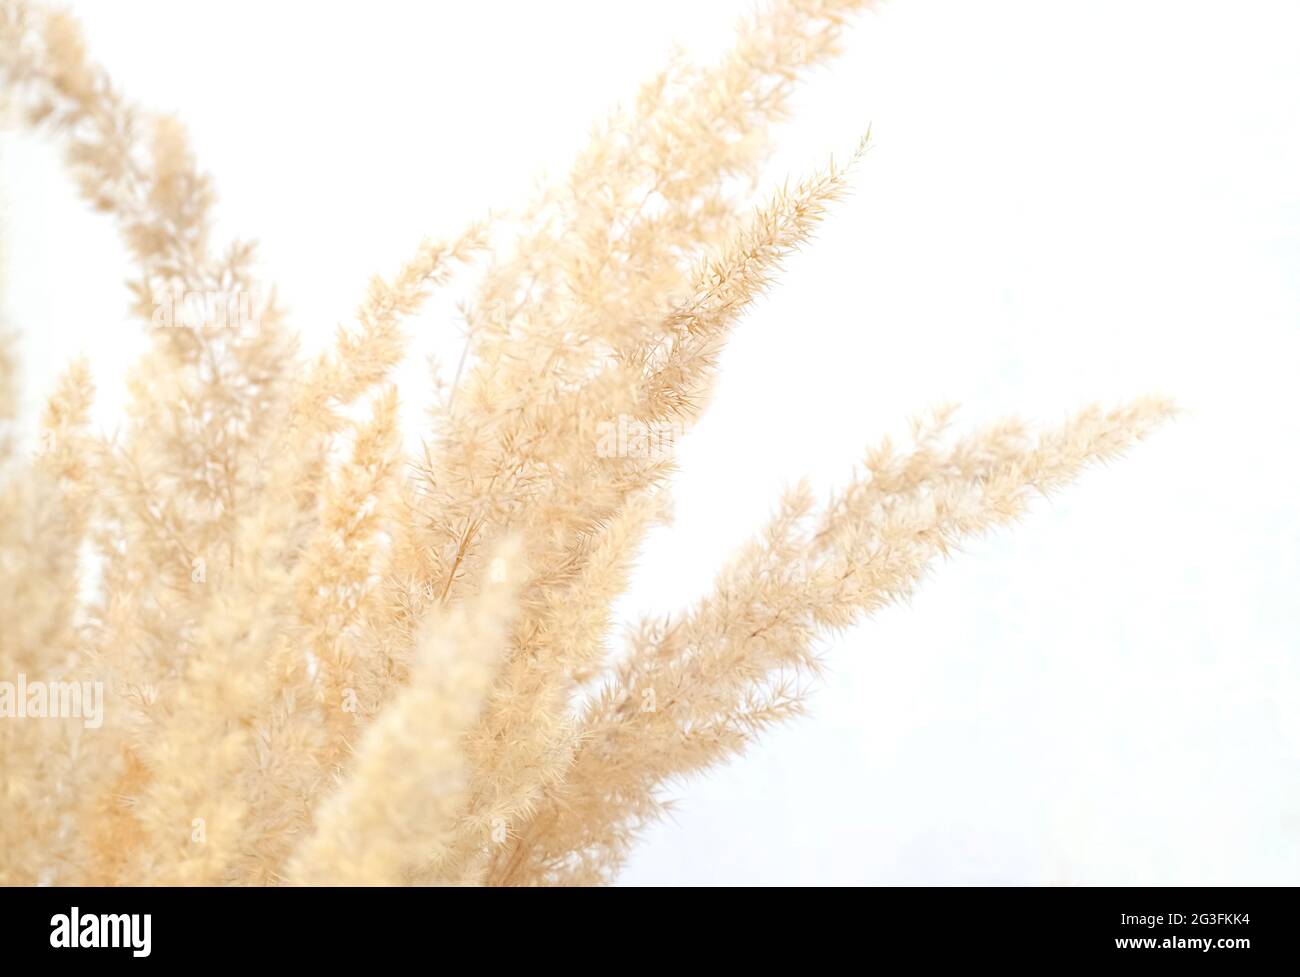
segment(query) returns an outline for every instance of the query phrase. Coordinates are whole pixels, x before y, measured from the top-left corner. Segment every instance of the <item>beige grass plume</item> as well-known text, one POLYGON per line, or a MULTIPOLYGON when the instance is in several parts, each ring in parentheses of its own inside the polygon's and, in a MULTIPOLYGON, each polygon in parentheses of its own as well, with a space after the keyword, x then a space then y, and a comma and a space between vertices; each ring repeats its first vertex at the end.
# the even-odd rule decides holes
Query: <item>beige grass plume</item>
POLYGON ((663 812, 663 786, 726 761, 771 726, 801 711, 819 640, 909 592, 930 566, 965 539, 1017 520, 1033 499, 1121 452, 1171 413, 1163 400, 1086 411, 1045 432, 1006 420, 964 437, 950 436, 947 410, 916 426, 911 444, 870 450, 859 475, 820 508, 797 487, 695 606, 642 623, 614 642, 612 611, 647 528, 667 518, 672 461, 663 453, 598 451, 603 428, 620 416, 653 430, 685 431, 706 407, 718 357, 732 331, 844 191, 857 155, 754 199, 769 135, 803 69, 834 56, 845 21, 868 0, 778 0, 742 24, 734 49, 712 67, 675 62, 602 123, 569 172, 514 219, 424 244, 391 279, 374 279, 331 349, 305 364, 267 286, 253 279, 251 246, 212 242, 212 192, 175 121, 143 114, 88 59, 76 23, 18 0, 0 0, 0 81, 31 124, 61 143, 82 196, 116 222, 133 263, 132 306, 152 344, 131 378, 127 424, 110 440, 87 430, 92 389, 87 365, 74 364, 49 400, 35 457, 16 456, 17 369, 7 339, 0 351, 0 680, 103 681, 107 698, 100 727, 72 719, 0 723, 0 881, 12 884, 321 883, 587 884, 613 878, 644 825, 663 812), (407 352, 403 322, 456 273, 477 275, 465 312, 471 341, 453 396, 428 399, 434 415, 418 456, 404 452, 392 373, 407 352), (161 295, 195 293, 237 297, 254 321, 157 323, 161 295))

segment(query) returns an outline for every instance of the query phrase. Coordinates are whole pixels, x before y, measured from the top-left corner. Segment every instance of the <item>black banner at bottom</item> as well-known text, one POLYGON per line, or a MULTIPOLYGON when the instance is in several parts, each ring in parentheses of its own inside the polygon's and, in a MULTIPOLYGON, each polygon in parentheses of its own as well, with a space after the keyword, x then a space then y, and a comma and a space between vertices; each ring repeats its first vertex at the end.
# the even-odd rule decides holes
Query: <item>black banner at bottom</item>
POLYGON ((440 966, 462 966, 457 958, 472 945, 513 954, 541 954, 550 962, 561 949, 594 952, 603 966, 627 953, 643 964, 658 951, 684 967, 692 956, 769 961, 781 949, 815 960, 845 951, 846 938, 861 960, 925 962, 1166 962, 1182 967, 1192 960, 1229 968, 1257 962, 1286 964, 1293 958, 1292 891, 1279 889, 877 889, 820 893, 805 905, 790 904, 778 890, 712 892, 697 904, 695 891, 676 892, 668 899, 619 889, 548 894, 465 888, 418 889, 0 888, 0 940, 7 973, 22 972, 20 964, 138 967, 243 963, 343 966, 411 955, 440 966))

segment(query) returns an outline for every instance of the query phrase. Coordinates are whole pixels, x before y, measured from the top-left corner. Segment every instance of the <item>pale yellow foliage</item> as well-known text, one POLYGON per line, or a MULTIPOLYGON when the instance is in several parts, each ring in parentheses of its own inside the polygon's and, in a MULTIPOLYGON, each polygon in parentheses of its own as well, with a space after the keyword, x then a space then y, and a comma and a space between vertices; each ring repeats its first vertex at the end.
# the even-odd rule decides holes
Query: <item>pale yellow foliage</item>
POLYGON ((61 141, 80 193, 115 221, 135 268, 130 294, 152 345, 131 376, 128 419, 111 440, 86 429, 92 393, 88 366, 75 363, 48 402, 35 457, 16 457, 17 368, 6 336, 0 354, 0 677, 105 683, 104 724, 0 720, 0 883, 585 884, 612 879, 643 826, 664 812, 664 787, 728 760, 770 726, 800 712, 819 641, 904 595, 959 542, 1019 519, 1033 496, 1062 487, 1087 466, 1116 456, 1171 412, 1159 399, 1085 412, 1040 434, 1009 421, 954 439, 947 410, 916 426, 910 445, 871 450, 860 474, 818 509, 805 486, 789 492, 767 527, 719 575, 714 591, 686 610, 639 624, 623 643, 612 640, 613 612, 647 530, 668 518, 671 453, 598 450, 603 430, 622 417, 683 432, 702 414, 725 341, 842 194, 867 141, 849 159, 765 193, 755 186, 769 136, 803 70, 834 55, 845 20, 870 0, 778 0, 742 24, 734 50, 711 67, 674 63, 601 124, 569 173, 511 221, 472 227, 445 243, 425 242, 391 280, 373 279, 354 319, 322 356, 305 363, 244 243, 213 250, 211 181, 197 168, 180 125, 134 108, 87 57, 76 22, 16 0, 0 0, 0 81, 32 126, 61 141), (393 370, 406 356, 405 322, 456 273, 478 276, 464 310, 470 342, 451 394, 431 400, 432 420, 417 455, 404 450, 393 370), (160 293, 255 295, 254 322, 157 324, 160 293))

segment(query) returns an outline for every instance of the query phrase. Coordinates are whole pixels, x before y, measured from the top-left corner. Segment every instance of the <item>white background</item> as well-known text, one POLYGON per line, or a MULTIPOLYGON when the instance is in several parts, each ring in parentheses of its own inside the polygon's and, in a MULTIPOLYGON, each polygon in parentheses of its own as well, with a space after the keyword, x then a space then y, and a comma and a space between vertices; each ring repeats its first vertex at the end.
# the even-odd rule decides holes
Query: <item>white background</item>
MULTIPOLYGON (((910 605, 893 608, 827 646, 828 677, 808 719, 777 733, 742 761, 682 789, 676 818, 650 832, 623 878, 628 883, 823 883, 1248 884, 1300 882, 1300 611, 1300 415, 1294 383, 1300 356, 1300 4, 1171 0, 895 0, 856 27, 844 57, 800 92, 797 121, 782 128, 773 178, 850 150, 869 121, 876 138, 847 202, 731 344, 714 408, 683 448, 677 524, 648 545, 626 613, 675 609, 705 591, 725 555, 759 525, 784 483, 807 473, 822 488, 843 481, 864 446, 937 402, 960 401, 965 427, 1014 411, 1050 422, 1089 402, 1163 390, 1179 399, 1185 415, 1121 463, 1092 473, 1013 531, 978 543, 933 573, 910 605)), ((311 348, 351 314, 371 273, 392 271, 424 234, 449 235, 490 208, 520 205, 543 173, 561 174, 595 118, 662 63, 674 39, 704 57, 723 46, 743 2, 230 3, 74 1, 92 50, 134 100, 182 115, 219 190, 222 232, 260 238, 266 267, 311 348)), ((69 354, 86 352, 100 381, 99 420, 109 430, 122 407, 121 374, 143 341, 124 315, 126 268, 113 229, 78 202, 50 144, 7 133, 0 136, 8 321, 23 329, 28 403, 35 407, 69 354)), ((424 354, 457 355, 460 324, 442 308, 423 319, 407 390, 414 435, 424 354)))

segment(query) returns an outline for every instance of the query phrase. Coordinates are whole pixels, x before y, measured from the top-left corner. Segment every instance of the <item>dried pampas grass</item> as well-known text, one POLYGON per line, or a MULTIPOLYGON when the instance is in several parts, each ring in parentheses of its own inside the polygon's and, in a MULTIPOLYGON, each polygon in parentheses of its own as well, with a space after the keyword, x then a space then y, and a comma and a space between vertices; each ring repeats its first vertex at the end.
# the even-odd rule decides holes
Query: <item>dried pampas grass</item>
POLYGON ((423 246, 394 277, 372 281, 351 325, 320 358, 305 362, 242 242, 217 250, 211 235, 212 192, 175 121, 145 116, 87 58, 77 25, 64 15, 0 0, 0 76, 29 121, 63 142, 71 172, 86 200, 115 220, 134 265, 134 310, 153 340, 130 380, 129 419, 112 440, 89 432, 90 371, 75 363, 51 396, 34 458, 15 456, 16 372, 9 341, 1 348, 0 675, 60 687, 102 681, 106 699, 98 727, 75 715, 0 722, 0 880, 10 884, 297 883, 591 884, 613 878, 642 827, 662 813, 662 785, 723 763, 770 727, 800 712, 818 640, 908 593, 928 567, 963 540, 1017 520, 1035 495, 1061 488, 1087 466, 1114 457, 1171 414, 1163 400, 1083 411, 1060 427, 1035 433, 1014 420, 954 438, 947 411, 916 425, 911 443, 871 449, 858 476, 821 507, 797 487, 694 607, 636 625, 622 648, 611 647, 611 609, 647 529, 665 518, 671 453, 646 448, 645 431, 680 433, 701 415, 728 335, 844 191, 854 156, 753 202, 752 179, 801 71, 834 55, 845 20, 867 0, 779 0, 742 25, 733 51, 711 68, 674 63, 600 127, 569 173, 516 218, 423 246), (437 403, 422 456, 404 453, 392 374, 406 352, 403 324, 437 288, 463 272, 479 276, 466 312, 471 345, 452 391, 437 403))

